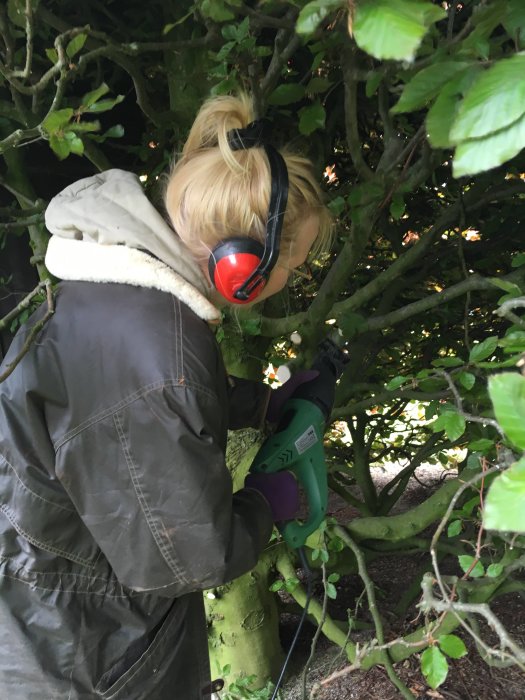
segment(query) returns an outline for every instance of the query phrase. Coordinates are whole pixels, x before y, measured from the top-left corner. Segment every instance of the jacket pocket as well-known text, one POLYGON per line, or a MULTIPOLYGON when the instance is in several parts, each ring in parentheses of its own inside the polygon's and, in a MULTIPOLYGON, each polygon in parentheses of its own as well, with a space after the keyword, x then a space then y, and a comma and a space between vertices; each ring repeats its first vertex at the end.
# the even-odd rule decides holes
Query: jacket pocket
POLYGON ((107 700, 125 700, 147 698, 158 679, 165 675, 167 668, 173 660, 177 645, 175 640, 183 634, 184 621, 186 606, 182 600, 175 600, 169 611, 160 624, 148 635, 132 643, 121 658, 102 676, 95 688, 98 696, 107 700))

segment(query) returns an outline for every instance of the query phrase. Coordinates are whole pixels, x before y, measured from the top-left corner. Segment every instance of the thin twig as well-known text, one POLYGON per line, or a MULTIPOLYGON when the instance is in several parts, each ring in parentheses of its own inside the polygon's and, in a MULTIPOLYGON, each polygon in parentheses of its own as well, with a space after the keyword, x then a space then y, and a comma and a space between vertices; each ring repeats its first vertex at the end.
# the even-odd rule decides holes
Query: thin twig
POLYGON ((33 326, 28 334, 20 351, 13 361, 7 365, 5 371, 0 376, 0 383, 1 383, 10 376, 16 367, 27 353, 29 350, 33 341, 43 327, 54 312, 54 304, 51 280, 47 280, 43 283, 46 288, 47 296, 47 310, 44 316, 33 326))
POLYGON ((310 654, 304 666, 302 677, 302 696, 303 700, 307 700, 306 696, 307 688, 307 679, 309 666, 314 657, 318 640, 321 634, 322 628, 326 619, 328 603, 327 587, 326 566, 324 562, 322 565, 322 577, 324 592, 321 615, 321 619, 318 625, 311 643, 310 654))
MULTIPOLYGON (((337 526, 333 530, 353 552, 357 560, 359 574, 365 586, 367 594, 369 609, 374 623, 377 639, 380 645, 384 645, 384 636, 383 625, 379 613, 376 602, 374 585, 367 571, 364 556, 361 550, 344 528, 337 526)), ((391 681, 400 692, 405 699, 409 700, 413 700, 414 696, 408 688, 399 677, 395 671, 392 661, 386 649, 382 653, 382 662, 391 681)))
POLYGON ((525 651, 511 639, 505 628, 486 603, 468 603, 454 601, 455 591, 455 586, 450 595, 445 586, 445 579, 440 573, 437 555, 437 543, 452 512, 458 500, 465 491, 492 474, 501 471, 500 467, 497 465, 489 469, 483 469, 481 474, 477 474, 471 479, 463 484, 454 495, 432 538, 430 549, 435 578, 430 574, 426 574, 422 579, 423 601, 422 606, 428 609, 433 609, 446 615, 451 612, 459 622, 474 639, 485 648, 487 653, 497 657, 510 657, 504 649, 509 648, 514 655, 514 662, 525 671, 525 651), (500 639, 501 649, 494 649, 486 645, 475 633, 463 618, 465 613, 474 613, 482 615, 500 639), (442 600, 435 599, 432 590, 435 579, 442 595, 442 600))
POLYGON ((13 309, 5 316, 0 321, 0 330, 2 330, 17 316, 30 305, 31 300, 48 284, 48 280, 38 282, 38 285, 19 302, 14 309, 13 309))
POLYGON ((472 415, 464 411, 462 399, 449 373, 444 370, 437 369, 435 373, 445 379, 454 397, 457 411, 466 421, 479 423, 485 426, 489 425, 495 429, 498 432, 502 439, 505 439, 505 435, 496 420, 486 417, 472 415))

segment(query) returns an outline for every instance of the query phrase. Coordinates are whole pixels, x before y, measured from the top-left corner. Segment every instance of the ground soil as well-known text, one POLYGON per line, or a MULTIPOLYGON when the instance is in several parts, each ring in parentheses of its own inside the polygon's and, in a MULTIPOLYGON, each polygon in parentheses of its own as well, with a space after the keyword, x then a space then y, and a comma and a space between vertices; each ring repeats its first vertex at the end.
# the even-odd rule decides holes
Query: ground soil
MULTIPOLYGON (((418 654, 395 665, 396 671, 418 700, 525 700, 525 674, 516 667, 498 668, 488 666, 482 659, 469 635, 459 630, 454 632, 462 637, 468 649, 468 655, 458 660, 449 660, 450 671, 446 682, 436 690, 429 689, 421 673, 418 654)), ((403 620, 394 615, 393 608, 424 561, 423 554, 411 557, 386 556, 369 563, 369 573, 377 588, 378 604, 385 622, 387 639, 394 638, 419 626, 417 600, 410 606, 403 620)), ((368 671, 356 671, 339 676, 316 692, 314 700, 396 700, 402 696, 392 684, 383 668, 375 667, 368 671)), ((283 700, 303 700, 303 670, 310 653, 315 627, 307 622, 300 635, 292 659, 282 693, 283 700)), ((333 645, 321 635, 308 671, 306 699, 310 697, 312 688, 315 684, 347 666, 339 648, 333 645)), ((491 606, 516 641, 525 647, 525 594, 509 594, 494 601, 491 606)), ((395 510, 401 512, 424 500, 441 482, 445 475, 439 466, 426 465, 419 468, 395 510)), ((346 608, 353 609, 363 587, 359 576, 346 576, 339 581, 337 599, 332 605, 330 612, 335 618, 346 619, 346 608)), ((282 617, 282 642, 284 649, 288 648, 297 627, 298 616, 285 613, 282 617)), ((355 515, 337 495, 332 494, 329 509, 342 523, 347 518, 355 515)), ((388 482, 395 472, 395 466, 384 470, 377 470, 373 477, 380 487, 388 482)), ((496 638, 489 628, 481 624, 480 628, 486 642, 495 644, 496 638)), ((445 573, 459 573, 453 560, 446 560, 441 564, 445 573)), ((372 633, 364 631, 351 635, 354 641, 370 639, 372 633)), ((316 593, 323 593, 318 581, 316 593)), ((366 606, 361 615, 367 620, 366 606)))

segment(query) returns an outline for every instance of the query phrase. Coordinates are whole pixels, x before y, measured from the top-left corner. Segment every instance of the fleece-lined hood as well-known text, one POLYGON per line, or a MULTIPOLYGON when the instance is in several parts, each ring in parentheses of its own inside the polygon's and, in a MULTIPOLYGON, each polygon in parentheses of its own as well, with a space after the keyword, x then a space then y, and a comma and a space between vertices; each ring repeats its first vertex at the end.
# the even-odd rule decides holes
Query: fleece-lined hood
POLYGON ((52 199, 45 213, 46 226, 53 235, 48 246, 45 262, 50 272, 60 279, 84 281, 121 283, 158 289, 173 294, 202 318, 209 321, 219 319, 220 313, 207 298, 207 283, 198 265, 180 240, 145 196, 138 177, 132 173, 117 169, 113 169, 73 183, 52 199))

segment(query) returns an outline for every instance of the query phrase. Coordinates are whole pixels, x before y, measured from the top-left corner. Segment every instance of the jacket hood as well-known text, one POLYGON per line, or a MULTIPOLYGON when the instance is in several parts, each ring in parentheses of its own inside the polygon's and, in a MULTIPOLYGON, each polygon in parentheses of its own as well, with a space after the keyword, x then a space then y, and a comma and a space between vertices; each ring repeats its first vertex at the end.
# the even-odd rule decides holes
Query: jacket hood
POLYGON ((156 288, 173 294, 186 303, 202 318, 210 321, 220 317, 220 313, 207 299, 207 283, 198 265, 180 240, 147 198, 136 175, 119 169, 112 169, 71 184, 51 200, 45 214, 46 225, 52 235, 46 255, 46 265, 50 272, 60 279, 123 283, 156 288))

